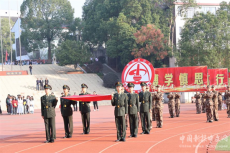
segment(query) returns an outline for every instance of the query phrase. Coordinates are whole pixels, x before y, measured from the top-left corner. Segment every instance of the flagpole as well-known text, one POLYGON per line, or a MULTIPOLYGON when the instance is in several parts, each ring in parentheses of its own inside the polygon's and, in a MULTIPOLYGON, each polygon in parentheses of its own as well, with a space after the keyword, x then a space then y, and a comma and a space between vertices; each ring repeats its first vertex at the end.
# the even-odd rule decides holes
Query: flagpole
POLYGON ((11 72, 12 70, 12 50, 11 37, 11 30, 10 17, 10 11, 9 4, 9 0, 8 0, 8 4, 9 14, 9 20, 10 34, 10 42, 11 56, 11 72))
POLYGON ((0 29, 1 43, 1 49, 2 63, 2 72, 3 70, 3 53, 2 40, 2 36, 1 23, 1 14, 0 16, 0 29))

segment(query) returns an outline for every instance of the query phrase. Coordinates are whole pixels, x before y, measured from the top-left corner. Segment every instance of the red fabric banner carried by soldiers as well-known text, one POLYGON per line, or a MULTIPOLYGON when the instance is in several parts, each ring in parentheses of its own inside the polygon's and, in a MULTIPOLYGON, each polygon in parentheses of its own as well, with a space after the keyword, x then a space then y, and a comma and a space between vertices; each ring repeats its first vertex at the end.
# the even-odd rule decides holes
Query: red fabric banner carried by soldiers
POLYGON ((219 68, 217 69, 208 69, 208 84, 210 85, 214 85, 216 86, 216 90, 219 91, 225 92, 223 91, 227 90, 228 80, 228 69, 226 68, 219 68))
POLYGON ((164 92, 188 92, 195 91, 193 92, 200 91, 206 91, 207 81, 207 70, 208 72, 207 66, 193 66, 189 67, 184 67, 164 68, 156 68, 155 71, 155 75, 153 83, 153 85, 161 85, 163 89, 164 92))
POLYGON ((62 98, 71 100, 76 101, 98 101, 107 100, 111 100, 112 96, 110 95, 72 95, 74 96, 64 97, 60 97, 62 98))

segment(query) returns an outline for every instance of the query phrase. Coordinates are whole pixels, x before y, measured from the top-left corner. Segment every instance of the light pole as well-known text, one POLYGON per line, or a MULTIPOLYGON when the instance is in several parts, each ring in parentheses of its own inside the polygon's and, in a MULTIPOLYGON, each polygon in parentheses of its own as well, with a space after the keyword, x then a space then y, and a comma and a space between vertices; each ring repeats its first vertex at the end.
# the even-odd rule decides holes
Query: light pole
MULTIPOLYGON (((20 18, 18 15, 18 24, 19 38, 19 42, 20 56, 20 64, 19 62, 20 66, 20 71, 22 68, 21 67, 22 63, 21 58, 21 41, 20 37, 21 33, 20 28, 20 22, 22 21, 19 20, 20 18)), ((17 9, 18 7, 18 0, 17 2, 17 9)), ((18 14, 19 16, 19 13, 18 14)), ((17 43, 16 42, 16 44, 17 44, 17 43)))
POLYGON ((12 70, 12 50, 11 37, 11 29, 10 18, 11 20, 10 15, 9 2, 9 0, 8 0, 8 4, 9 14, 9 20, 10 34, 10 42, 11 56, 11 72, 12 70))

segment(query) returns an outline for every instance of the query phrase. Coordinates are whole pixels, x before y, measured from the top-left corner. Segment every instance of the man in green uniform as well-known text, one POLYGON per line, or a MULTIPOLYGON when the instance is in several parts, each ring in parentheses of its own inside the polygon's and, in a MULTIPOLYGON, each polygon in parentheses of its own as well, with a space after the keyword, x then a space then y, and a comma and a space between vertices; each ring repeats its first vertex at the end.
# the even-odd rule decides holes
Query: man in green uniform
POLYGON ((115 116, 115 122, 117 130, 117 140, 114 141, 116 142, 121 141, 125 142, 126 134, 126 128, 125 119, 128 112, 128 108, 127 97, 124 93, 123 94, 121 90, 122 86, 122 83, 120 82, 118 82, 115 84, 117 92, 118 93, 112 94, 112 97, 111 102, 112 106, 115 106, 114 114, 115 116))
POLYGON ((228 84, 227 89, 224 96, 226 101, 227 110, 228 118, 230 118, 230 87, 228 84))
POLYGON ((45 91, 45 95, 41 97, 41 114, 43 119, 44 119, 46 135, 46 139, 45 143, 49 143, 49 142, 53 143, 56 138, 55 118, 56 114, 55 113, 55 108, 57 104, 58 99, 54 96, 50 94, 50 90, 52 90, 52 87, 49 85, 45 85, 44 87, 45 91))
POLYGON ((202 102, 202 113, 205 113, 206 111, 206 103, 205 94, 207 93, 203 93, 202 96, 201 100, 202 102))
MULTIPOLYGON (((72 117, 73 113, 71 105, 73 105, 77 102, 70 100, 61 98, 61 113, 63 118, 64 124, 65 134, 64 138, 71 138, 73 133, 73 119, 72 117)), ((61 97, 65 97, 72 96, 69 93, 70 88, 69 87, 68 85, 64 85, 63 88, 64 95, 61 97)))
POLYGON ((200 93, 196 92, 196 94, 194 96, 196 100, 195 103, 196 101, 196 114, 201 114, 201 99, 202 95, 200 93))
POLYGON ((170 115, 169 119, 170 118, 174 118, 174 114, 175 102, 174 100, 175 96, 173 93, 168 93, 170 94, 166 97, 169 99, 168 103, 168 107, 170 115))
POLYGON ((142 127, 142 131, 144 131, 140 134, 150 134, 151 127, 150 126, 150 114, 152 106, 152 96, 150 92, 146 91, 146 86, 148 85, 144 82, 141 82, 140 87, 141 85, 142 90, 139 94, 139 102, 141 102, 140 108, 140 112, 142 127))
POLYGON ((175 93, 175 111, 176 117, 179 117, 180 111, 180 99, 181 95, 177 93, 175 93))
MULTIPOLYGON (((79 110, 81 114, 82 121, 83 127, 83 133, 81 134, 89 134, 90 130, 90 111, 91 113, 90 106, 90 101, 79 101, 79 110)), ((88 95, 89 93, 87 91, 88 86, 87 85, 83 83, 82 85, 81 83, 82 93, 78 95, 88 95)))
POLYGON ((135 85, 132 83, 128 83, 129 93, 127 94, 128 102, 128 111, 130 127, 130 136, 128 137, 137 137, 138 129, 138 124, 139 108, 139 101, 138 94, 136 94, 133 90, 135 85))
POLYGON ((213 94, 211 90, 211 86, 209 84, 207 87, 207 92, 206 92, 204 97, 206 100, 206 110, 207 122, 208 122, 212 123, 213 121, 213 102, 212 97, 213 99, 213 94))
POLYGON ((155 95, 155 104, 154 102, 155 106, 156 120, 157 127, 156 125, 157 128, 162 128, 163 124, 163 117, 162 113, 163 105, 162 101, 163 99, 163 93, 161 91, 161 86, 159 85, 156 86, 157 90, 157 91, 155 95))
POLYGON ((213 92, 212 90, 213 94, 213 115, 214 121, 218 121, 219 120, 218 111, 218 93, 219 95, 218 91, 215 90, 215 86, 213 85, 212 84, 212 88, 213 92))
POLYGON ((218 110, 222 110, 222 93, 220 91, 218 94, 218 110))

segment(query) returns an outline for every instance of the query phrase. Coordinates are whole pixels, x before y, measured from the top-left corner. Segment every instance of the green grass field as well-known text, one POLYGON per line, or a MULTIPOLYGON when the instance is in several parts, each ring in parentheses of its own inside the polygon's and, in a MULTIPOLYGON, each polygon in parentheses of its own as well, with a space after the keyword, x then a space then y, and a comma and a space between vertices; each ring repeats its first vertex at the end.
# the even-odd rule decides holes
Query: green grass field
POLYGON ((229 136, 225 139, 220 140, 216 146, 215 150, 220 151, 230 151, 230 136, 229 136))

